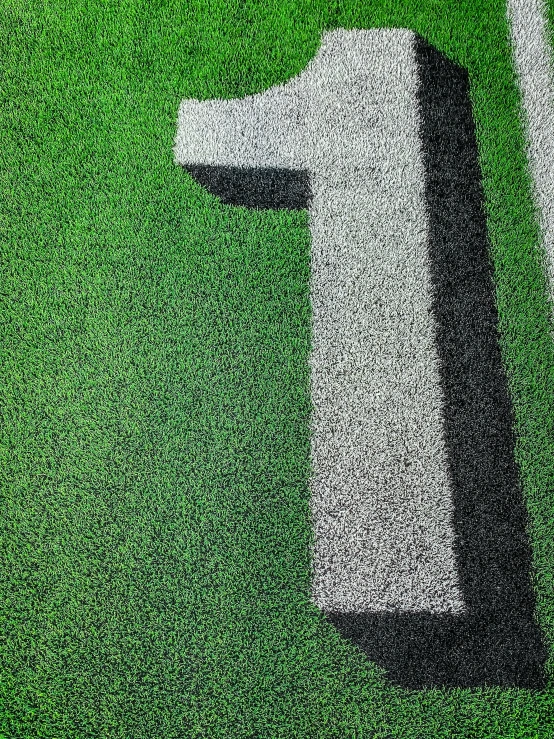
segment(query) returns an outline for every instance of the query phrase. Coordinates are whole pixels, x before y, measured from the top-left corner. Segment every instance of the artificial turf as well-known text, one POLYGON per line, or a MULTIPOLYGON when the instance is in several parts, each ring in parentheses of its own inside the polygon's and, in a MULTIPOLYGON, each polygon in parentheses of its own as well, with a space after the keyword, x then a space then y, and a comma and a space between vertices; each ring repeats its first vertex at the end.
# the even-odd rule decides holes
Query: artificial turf
POLYGON ((528 513, 538 619, 551 655, 547 668, 550 687, 554 676, 554 352, 551 315, 534 212, 503 1, 293 2, 21 2, 5 0, 0 9, 2 124, 0 132, 2 315, 2 491, 0 579, 0 730, 5 738, 358 737, 394 738, 549 737, 554 733, 554 691, 491 688, 403 690, 338 633, 310 601, 309 435, 310 249, 307 212, 251 210, 222 204, 173 162, 178 105, 183 98, 239 97, 291 79, 315 56, 324 28, 410 27, 469 72, 495 275, 502 350, 516 415, 517 452, 528 513))

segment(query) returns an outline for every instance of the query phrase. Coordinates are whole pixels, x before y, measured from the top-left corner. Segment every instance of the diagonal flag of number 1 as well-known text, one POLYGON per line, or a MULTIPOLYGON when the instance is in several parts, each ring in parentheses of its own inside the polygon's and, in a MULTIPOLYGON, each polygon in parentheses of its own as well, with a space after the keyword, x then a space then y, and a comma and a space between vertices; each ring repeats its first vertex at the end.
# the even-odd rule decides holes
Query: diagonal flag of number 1
POLYGON ((308 208, 311 238, 312 353, 310 358, 312 407, 311 448, 312 459, 311 508, 314 531, 312 600, 347 637, 387 667, 392 678, 405 685, 540 685, 545 651, 534 618, 525 512, 514 455, 513 416, 498 343, 496 311, 467 74, 410 31, 401 29, 327 32, 317 55, 298 76, 263 93, 233 100, 183 100, 179 112, 174 158, 223 202, 258 208, 308 208))

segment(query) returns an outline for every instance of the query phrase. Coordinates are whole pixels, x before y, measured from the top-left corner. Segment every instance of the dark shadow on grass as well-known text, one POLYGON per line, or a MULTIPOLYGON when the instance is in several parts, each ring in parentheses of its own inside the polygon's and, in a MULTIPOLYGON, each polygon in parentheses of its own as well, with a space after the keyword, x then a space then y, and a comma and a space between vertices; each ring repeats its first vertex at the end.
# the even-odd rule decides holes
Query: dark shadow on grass
POLYGON ((531 551, 527 534, 527 516, 515 455, 514 416, 500 350, 493 270, 490 258, 477 144, 469 92, 469 74, 419 37, 415 40, 419 75, 420 134, 424 152, 431 274, 443 397, 444 428, 453 496, 457 570, 467 614, 463 616, 405 613, 327 614, 342 635, 357 644, 370 658, 386 668, 391 679, 405 687, 444 686, 458 687, 487 686, 534 688, 544 687, 544 664, 548 655, 534 613, 535 600, 531 580, 531 551))
POLYGON ((310 197, 309 173, 304 170, 296 170, 273 168, 254 168, 202 165, 185 165, 184 169, 191 174, 198 183, 202 185, 212 194, 216 195, 224 203, 230 205, 239 205, 256 209, 281 209, 298 210, 307 208, 310 197))

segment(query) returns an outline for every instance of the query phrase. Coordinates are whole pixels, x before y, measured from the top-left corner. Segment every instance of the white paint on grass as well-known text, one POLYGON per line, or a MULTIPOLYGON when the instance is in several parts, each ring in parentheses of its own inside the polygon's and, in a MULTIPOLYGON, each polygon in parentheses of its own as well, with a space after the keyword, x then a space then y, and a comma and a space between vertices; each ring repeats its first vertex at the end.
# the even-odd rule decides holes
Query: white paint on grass
POLYGON ((309 211, 312 246, 311 296, 313 313, 313 347, 311 365, 313 477, 311 507, 315 534, 312 595, 315 603, 327 612, 402 611, 463 612, 454 556, 453 508, 442 420, 442 402, 430 283, 423 160, 418 132, 417 73, 414 33, 403 29, 360 31, 337 30, 325 35, 319 53, 298 77, 260 94, 236 100, 183 100, 179 112, 174 158, 179 164, 308 169, 313 196, 309 211))
POLYGON ((541 239, 544 251, 551 299, 554 300, 554 70, 548 30, 546 8, 542 0, 507 0, 507 10, 511 28, 514 62, 519 79, 525 118, 528 146, 528 157, 533 180, 534 196, 541 232, 541 239))

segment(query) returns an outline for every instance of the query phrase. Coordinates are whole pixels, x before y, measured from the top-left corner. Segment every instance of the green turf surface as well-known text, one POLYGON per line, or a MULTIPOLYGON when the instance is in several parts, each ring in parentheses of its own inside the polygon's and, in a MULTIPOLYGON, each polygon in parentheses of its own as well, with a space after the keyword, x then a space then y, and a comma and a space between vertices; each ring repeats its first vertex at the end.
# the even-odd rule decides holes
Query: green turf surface
POLYGON ((0 9, 1 168, 2 434, 0 597, 0 735, 7 738, 358 737, 393 738, 550 737, 554 731, 554 691, 484 689, 408 691, 391 686, 383 672, 337 633, 310 602, 309 439, 309 236, 306 213, 256 212, 221 205, 172 162, 178 104, 183 97, 233 97, 261 91, 298 73, 316 53, 323 28, 409 26, 470 71, 495 268, 503 347, 517 415, 518 455, 531 522, 538 618, 554 655, 554 352, 519 116, 519 97, 512 69, 504 2, 416 0, 405 2, 237 2, 4 2, 0 9))

